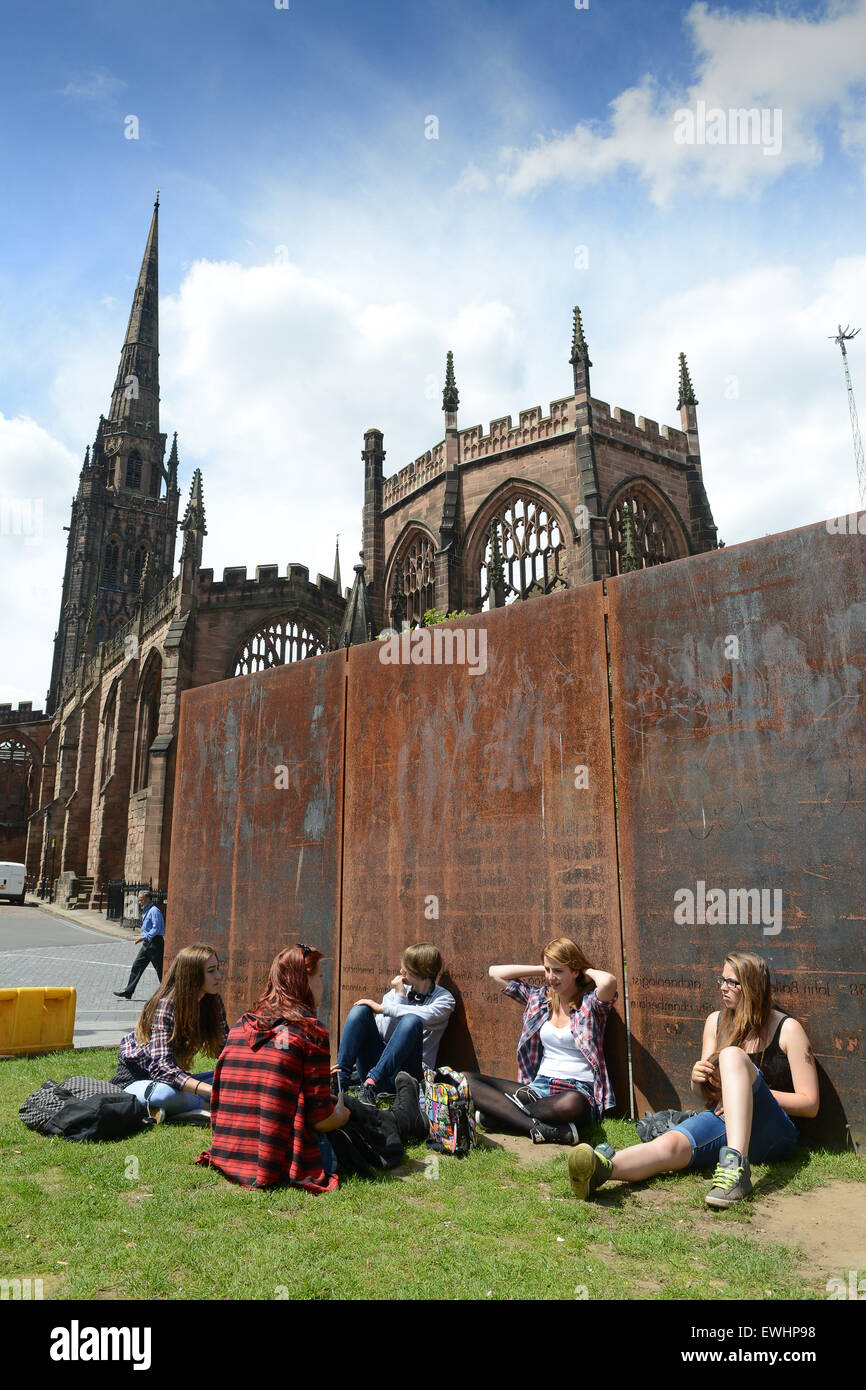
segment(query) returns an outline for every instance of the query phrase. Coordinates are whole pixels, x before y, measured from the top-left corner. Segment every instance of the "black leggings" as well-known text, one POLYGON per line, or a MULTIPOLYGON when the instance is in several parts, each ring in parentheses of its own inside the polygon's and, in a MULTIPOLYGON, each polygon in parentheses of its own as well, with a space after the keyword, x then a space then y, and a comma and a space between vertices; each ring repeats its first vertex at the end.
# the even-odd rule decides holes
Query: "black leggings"
POLYGON ((474 1106, 481 1114, 486 1128, 512 1130, 528 1136, 535 1120, 549 1125, 586 1124, 592 1121, 592 1108, 586 1096, 576 1089, 570 1089, 553 1096, 533 1102, 524 1101, 528 1113, 524 1114, 506 1096, 525 1089, 524 1084, 482 1074, 465 1073, 474 1106))

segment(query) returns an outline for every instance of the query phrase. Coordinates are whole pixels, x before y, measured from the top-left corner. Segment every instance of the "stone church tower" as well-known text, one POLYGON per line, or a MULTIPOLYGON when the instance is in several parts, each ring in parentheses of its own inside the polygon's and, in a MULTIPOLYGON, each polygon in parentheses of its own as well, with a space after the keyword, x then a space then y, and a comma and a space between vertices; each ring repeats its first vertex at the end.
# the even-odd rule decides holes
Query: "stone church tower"
POLYGON ((92 451, 88 446, 72 508, 59 622, 46 712, 52 714, 79 671, 79 664, 132 619, 139 598, 160 592, 173 577, 179 496, 177 480, 178 461, 176 435, 168 461, 164 464, 166 437, 159 428, 158 235, 158 203, 156 199, 107 418, 101 416, 92 451))

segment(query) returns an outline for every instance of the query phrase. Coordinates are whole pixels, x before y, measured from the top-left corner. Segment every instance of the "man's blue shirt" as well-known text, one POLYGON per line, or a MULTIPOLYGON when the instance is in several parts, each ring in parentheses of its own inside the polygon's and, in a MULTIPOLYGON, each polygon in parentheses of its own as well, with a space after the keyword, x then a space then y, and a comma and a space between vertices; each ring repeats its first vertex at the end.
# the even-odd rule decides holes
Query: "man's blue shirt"
POLYGON ((165 930, 164 918, 158 907, 152 903, 142 921, 140 932, 143 942, 148 942, 157 936, 164 936, 165 930))

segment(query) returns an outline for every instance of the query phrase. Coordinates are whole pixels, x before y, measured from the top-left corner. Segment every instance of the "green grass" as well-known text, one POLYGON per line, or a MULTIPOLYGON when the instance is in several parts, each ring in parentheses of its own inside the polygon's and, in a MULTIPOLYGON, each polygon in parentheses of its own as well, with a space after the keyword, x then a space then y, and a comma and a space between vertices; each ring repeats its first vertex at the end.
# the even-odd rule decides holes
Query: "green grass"
MULTIPOLYGON (((722 1213, 709 1213, 703 1202, 707 1179, 694 1175, 673 1175, 635 1189, 615 1184, 585 1205, 571 1196, 563 1154, 541 1164, 521 1164, 500 1150, 482 1149, 462 1161, 440 1158, 437 1179, 428 1178, 424 1145, 410 1148, 404 1170, 373 1182, 350 1179, 332 1196, 314 1197, 296 1190, 245 1191, 193 1161, 209 1142, 209 1131, 166 1125, 116 1143, 81 1145, 35 1135, 18 1120, 17 1105, 47 1077, 60 1081, 74 1073, 110 1078, 116 1054, 97 1050, 0 1062, 0 1146, 4 1155, 0 1187, 0 1278, 42 1278, 45 1298, 268 1299, 557 1299, 824 1298, 824 1285, 808 1278, 797 1250, 759 1243, 749 1230, 760 1201, 722 1213)), ((762 1190, 802 1192, 833 1179, 864 1181, 864 1163, 853 1155, 812 1151, 786 1164, 754 1169, 762 1190)), ((621 1147, 636 1140, 632 1124, 612 1120, 589 1136, 621 1147)))

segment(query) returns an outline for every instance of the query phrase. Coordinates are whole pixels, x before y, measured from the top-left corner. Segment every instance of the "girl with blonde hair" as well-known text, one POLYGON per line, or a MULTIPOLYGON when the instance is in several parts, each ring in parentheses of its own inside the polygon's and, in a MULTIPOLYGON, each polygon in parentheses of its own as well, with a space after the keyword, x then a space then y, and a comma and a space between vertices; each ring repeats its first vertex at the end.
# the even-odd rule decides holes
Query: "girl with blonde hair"
POLYGON ((691 1090, 705 1100, 707 1108, 651 1141, 616 1152, 609 1146, 579 1145, 568 1159, 572 1187, 578 1198, 587 1199, 608 1179, 635 1183, 663 1172, 716 1166, 706 1201, 712 1208, 727 1208, 752 1192, 750 1164, 777 1161, 791 1156, 799 1137, 792 1117, 815 1117, 819 1107, 818 1074, 808 1038, 801 1024, 774 1006, 768 965, 760 956, 743 951, 727 954, 718 982, 723 1006, 705 1021, 701 1059, 692 1067, 691 1090))
POLYGON ((486 1129, 509 1128, 530 1136, 535 1143, 578 1144, 578 1125, 589 1125, 616 1103, 606 1070, 602 1043, 605 1026, 618 990, 614 975, 590 968, 587 958, 573 939, 561 936, 544 946, 541 965, 491 965, 488 975, 502 984, 504 993, 524 1004, 523 1026, 517 1052, 519 1082, 471 1072, 467 1078, 479 1121, 486 1129), (544 987, 530 987, 525 977, 544 975, 544 987))
POLYGON ((212 947, 200 945, 181 948, 156 992, 145 1004, 135 1028, 122 1039, 114 1082, 138 1097, 156 1121, 187 1112, 201 1112, 201 1119, 207 1119, 213 1071, 190 1074, 189 1069, 199 1051, 216 1058, 225 1044, 228 1030, 224 1006, 219 992, 221 973, 219 958, 212 947))

